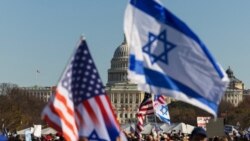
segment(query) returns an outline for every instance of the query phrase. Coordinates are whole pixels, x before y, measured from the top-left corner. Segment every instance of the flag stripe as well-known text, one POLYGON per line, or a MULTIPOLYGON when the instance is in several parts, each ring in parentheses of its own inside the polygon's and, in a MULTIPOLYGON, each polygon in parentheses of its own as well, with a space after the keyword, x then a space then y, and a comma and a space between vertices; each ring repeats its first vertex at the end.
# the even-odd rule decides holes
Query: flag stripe
POLYGON ((85 130, 89 128, 94 128, 94 126, 92 122, 90 116, 89 118, 89 114, 88 114, 86 109, 83 104, 83 101, 77 108, 77 112, 78 110, 81 117, 80 120, 82 120, 81 124, 80 125, 80 129, 78 131, 80 137, 87 137, 88 130, 85 130))
POLYGON ((44 119, 47 123, 51 124, 49 125, 58 131, 58 132, 62 133, 62 129, 59 127, 61 126, 59 126, 50 119, 48 115, 44 115, 44 119))
POLYGON ((140 109, 140 112, 138 113, 147 114, 153 113, 153 108, 152 107, 150 108, 140 109))
POLYGON ((62 105, 67 105, 65 107, 68 114, 73 117, 74 115, 74 113, 72 109, 67 106, 68 105, 67 102, 66 98, 60 93, 57 91, 56 95, 55 93, 55 98, 61 102, 64 104, 62 105))
POLYGON ((144 66, 142 61, 137 61, 135 55, 134 54, 130 54, 129 59, 130 65, 129 66, 129 70, 134 71, 138 74, 145 74, 144 70, 144 66))
POLYGON ((159 116, 161 120, 162 121, 169 122, 170 124, 170 119, 168 119, 164 117, 159 115, 159 116))
POLYGON ((152 101, 150 99, 145 102, 144 101, 142 106, 147 106, 148 105, 152 106, 152 101))
MULTIPOLYGON (((58 95, 60 95, 59 97, 62 99, 65 99, 61 97, 65 97, 65 95, 61 95, 59 94, 61 93, 56 93, 55 96, 54 103, 52 103, 49 105, 51 109, 52 112, 60 117, 62 114, 63 116, 63 120, 68 128, 73 131, 74 134, 78 133, 77 132, 77 125, 75 124, 77 119, 76 118, 74 114, 73 115, 68 112, 68 111, 72 111, 69 103, 70 103, 69 101, 67 102, 63 101, 63 102, 59 99, 57 99, 58 95), (57 112, 52 111, 56 109, 57 109, 58 109, 61 114, 60 116, 57 112), (54 109, 51 108, 55 107, 54 108, 54 109)), ((58 87, 58 89, 62 91, 61 87, 58 87)))
POLYGON ((61 117, 57 117, 59 116, 55 114, 51 111, 50 107, 46 107, 43 111, 47 113, 43 114, 43 118, 48 124, 59 132, 62 133, 63 137, 68 141, 73 140, 71 141, 76 140, 78 140, 75 138, 77 138, 70 129, 64 126, 65 127, 63 128, 59 126, 63 124, 64 125, 63 120, 62 122, 61 117))
MULTIPOLYGON (((97 97, 96 100, 100 109, 100 110, 102 113, 104 121, 105 121, 105 125, 107 129, 109 136, 111 140, 116 140, 116 139, 119 135, 119 131, 118 133, 116 128, 114 128, 113 122, 112 124, 111 119, 106 115, 109 115, 104 107, 103 103, 102 102, 103 100, 107 100, 106 99, 102 99, 102 101, 100 97, 97 97)), ((104 103, 106 103, 105 101, 104 103)))
POLYGON ((191 29, 184 23, 180 20, 178 18, 165 8, 164 7, 153 0, 131 0, 130 3, 132 5, 151 16, 153 18, 163 23, 172 27, 181 32, 187 36, 191 38, 198 43, 201 48, 206 56, 213 66, 217 72, 220 78, 223 78, 224 76, 224 75, 211 53, 208 51, 205 45, 191 29))
POLYGON ((143 111, 148 111, 153 109, 153 107, 150 107, 146 106, 148 107, 143 107, 138 110, 145 112, 143 111))
POLYGON ((146 76, 147 75, 151 77, 150 81, 147 81, 148 84, 158 87, 160 87, 177 91, 181 92, 185 92, 187 96, 194 98, 208 106, 208 107, 216 112, 217 112, 217 105, 216 103, 205 98, 201 96, 202 95, 198 93, 191 89, 187 86, 181 83, 180 82, 173 79, 165 74, 163 74, 159 72, 148 69, 145 69, 146 76), (171 84, 175 84, 176 85, 171 85, 171 84))
POLYGON ((149 115, 154 113, 154 111, 153 107, 149 107, 151 108, 141 109, 140 108, 138 113, 146 115, 149 115))
POLYGON ((161 104, 166 104, 165 101, 164 97, 162 96, 160 96, 158 100, 161 104))
MULTIPOLYGON (((46 122, 50 124, 50 126, 57 130, 58 132, 62 133, 62 129, 59 127, 61 126, 59 126, 52 121, 50 119, 48 116, 49 115, 45 115, 44 119, 46 122)), ((63 133, 63 137, 68 141, 70 140, 70 138, 68 134, 67 133, 63 133)))
POLYGON ((113 122, 115 125, 117 129, 121 129, 120 128, 118 124, 118 121, 116 120, 116 116, 113 110, 110 109, 113 109, 112 106, 111 102, 106 94, 105 98, 107 102, 108 103, 103 103, 108 105, 106 106, 110 108, 107 109, 113 114, 109 114, 110 118, 114 121, 113 122))
POLYGON ((75 111, 76 117, 77 115, 76 121, 77 129, 80 130, 80 126, 83 126, 84 124, 84 122, 82 118, 84 117, 80 115, 82 114, 79 113, 82 113, 77 110, 79 109, 76 109, 75 111))
MULTIPOLYGON (((96 99, 102 96, 102 95, 100 96, 91 98, 90 100, 89 98, 89 103, 91 106, 93 111, 95 111, 95 116, 97 117, 98 123, 97 125, 97 123, 93 121, 92 117, 90 116, 88 112, 85 113, 87 113, 89 118, 85 121, 88 122, 92 122, 92 123, 100 137, 107 139, 105 140, 110 140, 110 139, 106 125, 106 122, 108 122, 104 120, 104 116, 106 115, 102 115, 102 112, 100 108, 100 104, 98 103, 96 99)), ((104 102, 106 101, 101 101, 104 102)))
POLYGON ((96 115, 94 109, 92 109, 92 107, 89 102, 90 101, 84 101, 83 104, 85 108, 87 111, 87 112, 92 119, 94 124, 95 123, 97 125, 99 125, 100 124, 96 115))
POLYGON ((74 135, 75 136, 77 136, 73 125, 72 126, 71 122, 68 121, 67 118, 66 118, 61 110, 62 109, 57 108, 51 104, 50 107, 51 111, 56 115, 58 115, 59 118, 60 116, 60 118, 65 124, 72 132, 74 135))
MULTIPOLYGON (((157 87, 161 87, 164 88, 181 92, 185 92, 186 95, 190 97, 195 98, 202 103, 203 103, 208 106, 208 107, 216 112, 217 112, 217 104, 212 101, 210 101, 207 99, 206 99, 199 94, 183 84, 173 79, 169 76, 166 75, 168 74, 163 74, 157 71, 152 70, 145 68, 144 69, 145 74, 141 74, 141 75, 145 75, 150 77, 151 79, 146 82, 149 84, 157 87), (170 85, 173 84, 175 85, 170 85)), ((140 73, 136 70, 134 70, 134 71, 140 73)))
POLYGON ((152 106, 152 101, 151 103, 147 105, 144 105, 138 109, 142 110, 148 109, 152 108, 153 104, 152 106))

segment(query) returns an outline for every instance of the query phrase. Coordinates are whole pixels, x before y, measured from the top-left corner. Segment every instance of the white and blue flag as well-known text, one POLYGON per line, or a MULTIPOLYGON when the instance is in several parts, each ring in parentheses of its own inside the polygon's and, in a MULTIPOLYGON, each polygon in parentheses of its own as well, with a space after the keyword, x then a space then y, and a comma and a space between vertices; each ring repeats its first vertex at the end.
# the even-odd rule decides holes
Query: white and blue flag
POLYGON ((160 95, 153 95, 154 97, 153 103, 154 111, 155 115, 162 121, 170 125, 171 124, 170 119, 170 117, 168 107, 166 102, 164 96, 160 95))
POLYGON ((225 72, 212 56, 205 45, 187 25, 170 12, 158 2, 154 0, 131 0, 126 8, 124 26, 125 34, 130 50, 129 69, 128 76, 131 81, 139 84, 139 89, 151 93, 160 93, 194 105, 211 113, 216 117, 218 106, 229 81, 225 72))

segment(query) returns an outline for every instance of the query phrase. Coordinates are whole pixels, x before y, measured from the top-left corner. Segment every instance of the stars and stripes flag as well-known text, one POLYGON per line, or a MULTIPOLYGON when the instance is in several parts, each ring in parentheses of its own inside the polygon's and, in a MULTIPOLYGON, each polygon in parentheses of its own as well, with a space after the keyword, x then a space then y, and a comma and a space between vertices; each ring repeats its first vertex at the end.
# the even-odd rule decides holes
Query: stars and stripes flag
POLYGON ((141 132, 143 131, 143 128, 144 130, 143 126, 146 115, 150 115, 154 114, 153 105, 152 101, 151 94, 147 93, 145 93, 143 101, 141 103, 137 112, 137 121, 138 119, 136 127, 135 134, 138 138, 140 141, 142 138, 141 132))
POLYGON ((223 96, 229 80, 225 72, 217 61, 213 57, 205 45, 193 31, 183 22, 158 2, 161 0, 130 0, 125 12, 124 26, 124 30, 129 48, 130 48, 128 78, 132 81, 130 82, 138 83, 139 89, 149 93, 159 93, 194 105, 213 114, 215 117, 217 116, 218 106, 223 96))
POLYGON ((155 114, 160 120, 169 124, 170 124, 170 119, 167 104, 166 106, 165 97, 162 95, 152 95, 148 93, 145 93, 143 101, 141 103, 137 112, 137 119, 138 121, 136 127, 135 133, 140 140, 142 136, 141 133, 143 130, 144 129, 143 126, 145 118, 148 115, 153 115, 155 114), (152 101, 152 97, 154 98, 152 101))
POLYGON ((119 136, 123 135, 117 122, 116 118, 112 109, 110 101, 108 97, 105 92, 104 87, 97 70, 86 43, 85 39, 81 38, 79 46, 77 47, 58 84, 55 95, 51 98, 49 102, 42 112, 42 118, 51 126, 61 133, 67 141, 75 141, 80 139, 112 141, 116 140, 119 136))

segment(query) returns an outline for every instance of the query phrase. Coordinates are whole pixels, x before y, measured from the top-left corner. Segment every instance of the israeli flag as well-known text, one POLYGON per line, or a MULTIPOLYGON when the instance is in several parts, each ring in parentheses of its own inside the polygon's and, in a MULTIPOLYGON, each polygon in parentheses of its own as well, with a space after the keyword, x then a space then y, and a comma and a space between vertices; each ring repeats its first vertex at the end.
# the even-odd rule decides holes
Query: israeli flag
POLYGON ((170 121, 170 117, 168 107, 165 101, 165 100, 164 96, 158 95, 153 95, 154 97, 153 104, 155 115, 162 121, 170 125, 171 124, 170 121))
POLYGON ((128 5, 125 12, 124 30, 130 51, 129 68, 128 76, 131 81, 139 84, 139 89, 151 93, 160 93, 194 105, 211 113, 216 117, 218 106, 229 81, 225 72, 212 56, 205 45, 187 25, 170 12, 157 1, 153 0, 131 0, 128 5))

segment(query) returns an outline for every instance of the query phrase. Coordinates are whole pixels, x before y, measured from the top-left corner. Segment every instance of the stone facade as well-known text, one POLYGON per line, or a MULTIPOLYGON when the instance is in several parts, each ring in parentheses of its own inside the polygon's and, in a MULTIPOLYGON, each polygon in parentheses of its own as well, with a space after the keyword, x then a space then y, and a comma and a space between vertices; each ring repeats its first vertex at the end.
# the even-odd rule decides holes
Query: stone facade
POLYGON ((238 106, 239 103, 243 101, 244 85, 244 83, 242 81, 235 77, 233 72, 230 67, 226 70, 226 72, 230 80, 230 82, 223 98, 223 100, 225 100, 229 102, 235 106, 238 106))
POLYGON ((21 87, 20 89, 24 91, 24 93, 28 96, 34 96, 45 102, 49 102, 48 101, 50 97, 54 92, 55 91, 55 87, 39 87, 35 86, 33 87, 21 87))

